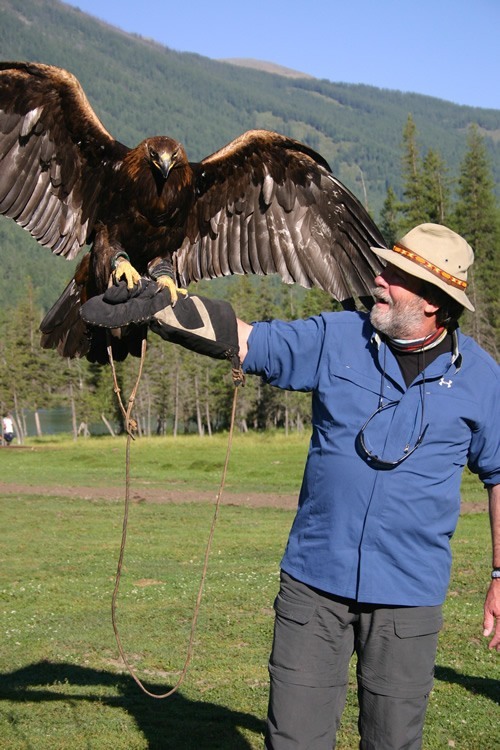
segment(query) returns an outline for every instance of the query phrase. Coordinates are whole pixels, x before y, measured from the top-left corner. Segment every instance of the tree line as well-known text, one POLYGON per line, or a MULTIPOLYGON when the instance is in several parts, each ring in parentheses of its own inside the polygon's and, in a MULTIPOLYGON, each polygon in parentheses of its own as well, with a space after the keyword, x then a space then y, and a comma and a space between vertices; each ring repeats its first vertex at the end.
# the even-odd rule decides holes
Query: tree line
MULTIPOLYGON (((183 142, 190 160, 199 160, 250 128, 272 129, 302 141, 321 153, 330 165, 335 176, 372 207, 375 216, 380 215, 388 180, 399 197, 402 189, 399 161, 399 145, 407 114, 410 110, 422 133, 422 142, 439 150, 453 174, 457 174, 465 142, 464 134, 470 122, 476 122, 485 139, 489 160, 500 196, 500 111, 462 106, 431 97, 351 84, 304 78, 290 78, 223 63, 186 52, 177 52, 139 36, 123 33, 57 0, 23 0, 23 14, 19 12, 19 0, 0 0, 0 46, 3 60, 37 60, 66 67, 78 77, 97 115, 112 135, 127 145, 135 145, 148 135, 165 133, 183 142)), ((44 308, 50 306, 55 278, 65 281, 70 274, 69 265, 33 249, 33 239, 10 220, 0 216, 0 254, 3 272, 0 276, 0 308, 19 301, 23 292, 19 284, 19 267, 29 267, 37 289, 37 299, 44 308)))
MULTIPOLYGON (((476 309, 475 315, 465 315, 461 326, 494 356, 498 355, 500 319, 498 293, 500 254, 500 213, 485 144, 478 127, 471 126, 457 184, 452 183, 444 159, 433 148, 421 154, 414 120, 409 116, 403 132, 401 168, 403 189, 400 195, 388 184, 380 225, 388 245, 416 224, 428 221, 446 224, 464 236, 475 250, 476 258, 468 292, 476 309)), ((116 383, 109 368, 91 364, 85 360, 62 360, 56 352, 40 350, 38 328, 42 313, 30 277, 26 274, 26 293, 19 303, 0 312, 0 321, 4 334, 0 343, 0 409, 13 415, 19 441, 26 437, 26 413, 40 410, 63 405, 71 408, 73 437, 88 434, 88 426, 101 421, 113 435, 125 428, 116 393, 120 393, 125 406, 137 378, 139 363, 134 357, 116 365, 116 383)), ((196 430, 201 436, 227 429, 230 421, 233 387, 229 363, 211 360, 171 344, 150 333, 133 415, 139 435, 174 434, 196 430)), ((329 296, 317 289, 307 290, 282 284, 276 277, 240 277, 193 284, 192 293, 223 297, 232 303, 239 317, 249 321, 270 318, 292 319, 339 308, 329 296)), ((310 420, 310 395, 280 391, 262 383, 259 378, 249 377, 240 391, 237 406, 237 425, 242 431, 280 428, 287 432, 304 430, 310 420)))
POLYGON ((389 244, 414 226, 424 222, 445 224, 463 236, 474 249, 475 260, 468 277, 469 283, 467 293, 477 311, 473 314, 465 312, 461 327, 473 336, 482 347, 498 359, 500 323, 499 281, 500 255, 500 213, 498 201, 494 191, 495 186, 483 137, 477 125, 469 126, 467 137, 467 149, 461 164, 457 184, 451 178, 446 164, 439 151, 430 148, 422 155, 418 142, 418 133, 411 114, 407 120, 403 133, 402 156, 402 198, 398 198, 393 188, 389 184, 381 216, 380 228, 389 244))

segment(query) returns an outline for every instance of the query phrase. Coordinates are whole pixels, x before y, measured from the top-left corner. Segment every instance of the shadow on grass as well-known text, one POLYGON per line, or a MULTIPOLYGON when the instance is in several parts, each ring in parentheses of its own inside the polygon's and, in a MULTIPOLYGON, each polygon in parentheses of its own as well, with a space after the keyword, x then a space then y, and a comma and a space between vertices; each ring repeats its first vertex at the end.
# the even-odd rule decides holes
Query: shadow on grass
POLYGON ((462 674, 451 668, 436 665, 435 674, 436 679, 445 682, 457 684, 473 694, 484 696, 495 702, 500 704, 500 683, 497 679, 480 677, 462 674))
MULTIPOLYGON (((50 703, 56 701, 67 701, 73 704, 78 701, 94 702, 104 706, 124 710, 133 717, 138 728, 146 739, 151 750, 247 750, 251 747, 239 732, 239 728, 245 728, 256 733, 264 733, 264 722, 249 714, 233 711, 217 704, 191 701, 178 692, 166 700, 156 700, 145 695, 130 676, 87 668, 65 663, 54 663, 42 661, 9 673, 2 673, 0 683, 0 700, 16 702, 50 703), (86 690, 79 693, 75 688, 80 685, 86 690), (57 686, 57 690, 51 690, 51 685, 57 686), (93 694, 92 687, 98 688, 93 694)), ((155 693, 167 692, 171 686, 145 683, 145 688, 155 693)))

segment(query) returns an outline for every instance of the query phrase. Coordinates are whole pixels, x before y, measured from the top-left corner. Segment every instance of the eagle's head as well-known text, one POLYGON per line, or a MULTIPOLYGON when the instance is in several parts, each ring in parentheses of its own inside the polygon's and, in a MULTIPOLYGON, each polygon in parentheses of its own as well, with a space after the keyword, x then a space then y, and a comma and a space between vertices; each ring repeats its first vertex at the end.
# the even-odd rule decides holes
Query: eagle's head
POLYGON ((149 138, 144 141, 145 157, 154 172, 158 174, 166 181, 172 169, 187 165, 187 157, 182 145, 173 139, 166 136, 158 136, 149 138))

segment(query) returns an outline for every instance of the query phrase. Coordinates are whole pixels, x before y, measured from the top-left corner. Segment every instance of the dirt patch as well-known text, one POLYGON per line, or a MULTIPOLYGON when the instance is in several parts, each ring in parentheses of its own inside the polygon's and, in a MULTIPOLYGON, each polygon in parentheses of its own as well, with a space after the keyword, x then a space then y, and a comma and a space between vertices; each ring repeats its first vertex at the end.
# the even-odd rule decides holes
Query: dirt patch
MULTIPOLYGON (((120 487, 93 487, 77 486, 71 487, 56 484, 46 485, 0 482, 0 495, 31 495, 68 497, 92 501, 105 500, 112 502, 121 502, 124 498, 124 489, 120 487)), ((131 501, 137 503, 188 503, 201 502, 214 503, 216 499, 216 492, 189 490, 176 490, 146 487, 133 487, 131 491, 131 501)), ((251 507, 271 507, 289 509, 294 509, 297 504, 297 495, 281 495, 261 493, 232 493, 224 490, 222 501, 223 505, 241 505, 251 507)))
MULTIPOLYGON (((124 489, 120 487, 90 487, 80 486, 70 487, 63 485, 41 485, 0 482, 0 496, 11 495, 24 495, 57 496, 94 501, 103 500, 113 502, 121 502, 124 498, 124 489)), ((207 492, 192 490, 176 490, 146 487, 131 489, 131 501, 137 503, 186 503, 201 502, 214 503, 216 499, 216 492, 207 492)), ((233 493, 225 491, 221 500, 223 505, 238 505, 250 507, 269 507, 293 510, 297 505, 297 494, 282 495, 263 493, 233 493)), ((471 502, 462 502, 461 514, 486 512, 488 507, 485 493, 485 501, 471 502)))

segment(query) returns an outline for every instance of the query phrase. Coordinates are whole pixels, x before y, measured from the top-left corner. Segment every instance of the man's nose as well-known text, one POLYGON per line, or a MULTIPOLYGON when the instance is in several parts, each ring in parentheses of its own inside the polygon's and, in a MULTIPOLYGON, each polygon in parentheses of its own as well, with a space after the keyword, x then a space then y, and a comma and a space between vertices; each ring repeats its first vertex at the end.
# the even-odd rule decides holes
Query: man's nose
POLYGON ((374 282, 377 286, 381 287, 386 288, 389 286, 388 282, 385 277, 385 275, 386 271, 384 270, 383 272, 379 274, 375 277, 374 282))

